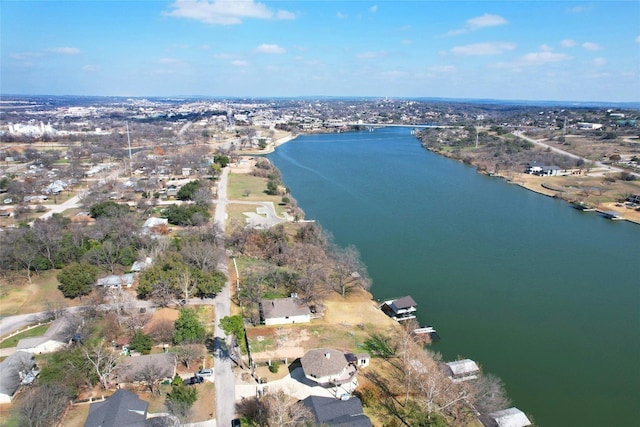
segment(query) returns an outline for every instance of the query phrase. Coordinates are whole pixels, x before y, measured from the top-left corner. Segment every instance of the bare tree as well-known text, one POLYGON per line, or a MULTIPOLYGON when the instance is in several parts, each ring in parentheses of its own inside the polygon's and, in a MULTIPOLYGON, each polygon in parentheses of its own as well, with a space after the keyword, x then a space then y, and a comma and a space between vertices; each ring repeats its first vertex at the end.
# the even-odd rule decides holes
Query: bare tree
POLYGON ((31 389, 27 394, 23 396, 19 409, 20 421, 20 426, 35 427, 46 427, 54 425, 57 423, 69 404, 69 396, 65 384, 50 383, 31 389))
POLYGON ((98 378, 103 389, 108 388, 108 379, 115 368, 117 363, 118 354, 110 348, 105 346, 104 343, 99 343, 101 344, 83 348, 83 353, 88 362, 90 363, 98 378))
POLYGON ((308 408, 296 399, 291 397, 286 394, 281 389, 276 392, 268 394, 262 398, 261 403, 267 415, 267 423, 269 427, 294 427, 298 425, 304 420, 309 419, 313 419, 313 416, 308 408))
POLYGON ((176 355, 178 361, 181 362, 189 370, 191 363, 195 362, 201 359, 204 355, 206 350, 202 344, 185 344, 174 348, 176 355))
POLYGON ((354 246, 351 245, 343 249, 335 246, 330 252, 330 256, 334 261, 333 269, 330 275, 330 279, 334 289, 344 297, 349 290, 355 287, 361 287, 368 290, 370 286, 370 280, 365 266, 361 260, 359 252, 354 246))
POLYGON ((146 386, 153 395, 160 395, 160 386, 165 377, 162 372, 162 368, 156 363, 148 362, 137 371, 134 376, 134 380, 139 382, 145 384, 146 386))
POLYGON ((470 384, 472 397, 473 406, 478 413, 487 414, 509 407, 511 403, 506 393, 502 380, 494 375, 488 374, 483 374, 476 380, 470 384))

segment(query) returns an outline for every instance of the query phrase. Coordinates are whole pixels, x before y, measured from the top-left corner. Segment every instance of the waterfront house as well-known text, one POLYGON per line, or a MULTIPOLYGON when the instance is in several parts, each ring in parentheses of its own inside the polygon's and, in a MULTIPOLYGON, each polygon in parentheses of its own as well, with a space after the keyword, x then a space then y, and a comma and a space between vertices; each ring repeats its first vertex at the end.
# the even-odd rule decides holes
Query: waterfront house
POLYGON ((324 386, 341 385, 353 382, 357 383, 356 376, 357 371, 356 366, 350 363, 344 352, 338 350, 327 348, 320 348, 308 351, 300 360, 305 377, 312 381, 324 386))
POLYGON ((480 373, 480 369, 477 364, 473 361, 469 359, 465 359, 452 362, 449 362, 445 364, 447 370, 446 372, 448 377, 454 382, 459 382, 471 380, 476 379, 478 374, 480 373))
POLYGON ((385 301, 381 306, 383 312, 395 320, 400 321, 416 318, 415 313, 417 304, 410 295, 404 297, 385 301))
POLYGON ((298 299, 294 297, 269 300, 261 300, 259 304, 260 318, 261 323, 268 325, 276 325, 302 323, 307 323, 311 321, 311 313, 309 307, 298 299))
POLYGON ((481 417, 481 420, 485 427, 524 427, 531 426, 531 422, 523 411, 513 407, 507 409, 491 413, 486 417, 481 417))
POLYGON ((339 400, 327 397, 315 396, 311 395, 302 401, 303 405, 309 409, 313 416, 316 424, 324 426, 335 427, 349 426, 350 427, 372 427, 370 419, 363 413, 363 408, 360 399, 356 397, 352 397, 347 400, 339 400))

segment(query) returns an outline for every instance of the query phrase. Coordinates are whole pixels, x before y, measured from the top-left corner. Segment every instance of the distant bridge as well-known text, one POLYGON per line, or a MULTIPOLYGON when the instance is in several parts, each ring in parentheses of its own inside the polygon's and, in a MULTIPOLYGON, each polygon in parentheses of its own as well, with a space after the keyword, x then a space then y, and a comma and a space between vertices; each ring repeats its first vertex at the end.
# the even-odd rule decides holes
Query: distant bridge
POLYGON ((458 125, 454 126, 450 125, 424 124, 391 124, 369 123, 348 123, 345 125, 354 127, 357 126, 362 127, 366 127, 371 133, 375 128, 394 127, 410 128, 415 131, 416 129, 433 128, 439 128, 443 129, 448 128, 462 128, 465 126, 458 125))

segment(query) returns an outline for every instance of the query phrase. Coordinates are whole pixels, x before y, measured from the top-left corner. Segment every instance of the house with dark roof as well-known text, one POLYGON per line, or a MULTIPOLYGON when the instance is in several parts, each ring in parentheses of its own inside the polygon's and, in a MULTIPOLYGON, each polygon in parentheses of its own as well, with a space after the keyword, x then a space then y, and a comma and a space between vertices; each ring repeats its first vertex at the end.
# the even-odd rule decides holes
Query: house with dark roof
POLYGON ((124 389, 119 389, 112 395, 105 400, 100 402, 95 402, 90 405, 88 417, 83 427, 143 427, 146 425, 148 406, 148 402, 140 399, 136 394, 124 389))
POLYGON ((320 348, 308 351, 300 360, 305 377, 323 386, 335 386, 345 384, 352 382, 357 382, 356 377, 357 371, 356 366, 347 359, 347 354, 338 350, 327 348, 320 348))
POLYGON ((370 419, 363 413, 363 409, 361 401, 357 397, 353 397, 347 400, 339 400, 327 397, 314 396, 312 395, 301 401, 303 405, 308 408, 313 415, 316 425, 335 427, 372 427, 370 419))
POLYGON ((395 320, 399 321, 411 319, 415 319, 416 308, 417 304, 410 295, 405 297, 384 301, 380 307, 384 313, 395 320))
POLYGON ((261 323, 268 325, 295 324, 296 323, 307 323, 311 321, 311 313, 309 307, 297 298, 291 297, 289 298, 282 298, 270 300, 261 300, 259 304, 260 316, 261 323))
POLYGON ((20 386, 24 384, 30 384, 34 380, 38 373, 35 369, 36 364, 32 353, 21 351, 17 351, 8 357, 0 363, 0 403, 10 403, 20 386))

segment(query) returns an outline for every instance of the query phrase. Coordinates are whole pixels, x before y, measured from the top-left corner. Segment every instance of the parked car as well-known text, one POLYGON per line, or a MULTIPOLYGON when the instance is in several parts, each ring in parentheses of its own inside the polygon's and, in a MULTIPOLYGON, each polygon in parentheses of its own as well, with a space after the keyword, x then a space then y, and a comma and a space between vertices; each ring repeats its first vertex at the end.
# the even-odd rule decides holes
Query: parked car
POLYGON ((195 376, 193 377, 192 377, 187 380, 187 384, 190 385, 200 384, 204 382, 204 378, 201 376, 195 376))
POLYGON ((195 376, 205 377, 206 376, 212 376, 213 374, 213 370, 211 369, 201 369, 195 373, 195 376))

